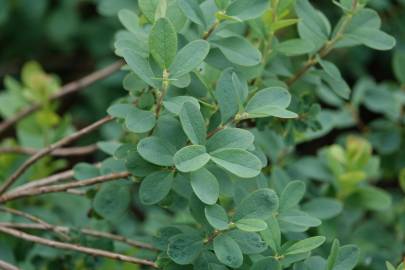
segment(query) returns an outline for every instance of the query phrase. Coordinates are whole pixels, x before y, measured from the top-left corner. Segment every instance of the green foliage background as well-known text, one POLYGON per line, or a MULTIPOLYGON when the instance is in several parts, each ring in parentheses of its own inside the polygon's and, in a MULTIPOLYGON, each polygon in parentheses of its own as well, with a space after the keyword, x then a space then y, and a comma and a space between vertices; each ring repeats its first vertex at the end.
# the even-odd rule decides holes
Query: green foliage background
MULTIPOLYGON (((369 0, 366 6, 378 12, 384 32, 396 38, 396 46, 391 50, 390 39, 380 32, 362 36, 356 29, 374 22, 364 21, 352 27, 352 35, 339 45, 313 69, 289 87, 283 82, 290 78, 318 47, 316 35, 297 33, 296 12, 305 24, 306 1, 300 1, 302 15, 292 1, 270 1, 259 17, 230 10, 227 15, 216 13, 222 24, 230 22, 220 34, 214 32, 207 41, 190 41, 202 38, 215 19, 215 5, 227 7, 228 1, 167 1, 178 8, 172 13, 141 7, 157 1, 115 0, 0 0, 0 76, 2 83, 0 94, 0 115, 4 120, 35 101, 42 104, 41 110, 18 123, 15 129, 1 135, 0 147, 22 146, 39 149, 104 116, 107 112, 119 119, 102 127, 95 135, 82 138, 77 145, 97 144, 99 151, 89 156, 58 159, 47 157, 42 159, 17 182, 21 184, 73 167, 76 181, 128 169, 134 177, 87 188, 85 197, 61 193, 23 199, 7 205, 39 216, 50 223, 80 228, 91 227, 151 243, 159 249, 159 257, 155 252, 129 248, 124 244, 87 237, 75 231, 74 241, 81 244, 154 260, 164 269, 230 269, 359 270, 402 269, 399 265, 405 252, 405 129, 405 0, 369 0), (111 63, 119 57, 129 63, 121 71, 73 96, 58 102, 48 102, 48 98, 64 84, 111 63), (276 24, 270 6, 276 2, 289 13, 284 24, 276 24), (160 110, 156 110, 160 87, 168 91, 160 110), (269 42, 269 27, 277 33, 269 42), (152 70, 143 60, 150 55, 152 70), (263 72, 256 67, 268 61, 263 72), (230 126, 218 132, 221 122, 230 126), (209 64, 198 69, 203 60, 209 64), (199 13, 198 2, 205 13, 199 13)), ((24 269, 144 269, 136 266, 31 244, 0 233, 0 258, 24 269)), ((330 1, 308 1, 325 14, 333 26, 337 26, 346 6, 350 9, 352 1, 339 1, 343 9, 330 1)), ((25 155, 0 153, 0 183, 26 159, 25 155)), ((310 14, 310 19, 320 22, 308 32, 328 31, 321 16, 310 14)), ((0 212, 0 222, 26 222, 20 218, 0 212)), ((44 237, 57 238, 50 232, 34 232, 44 237)), ((264 1, 252 1, 251 6, 264 1)))

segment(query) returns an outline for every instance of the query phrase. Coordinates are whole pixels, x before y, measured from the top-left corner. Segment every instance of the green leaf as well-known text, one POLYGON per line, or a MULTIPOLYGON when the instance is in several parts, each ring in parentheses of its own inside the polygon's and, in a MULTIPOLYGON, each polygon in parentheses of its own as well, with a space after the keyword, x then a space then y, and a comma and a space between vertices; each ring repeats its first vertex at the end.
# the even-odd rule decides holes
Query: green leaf
POLYGON ((153 79, 155 76, 150 66, 149 61, 145 58, 144 58, 135 52, 127 49, 124 49, 122 53, 123 56, 125 60, 133 72, 137 75, 146 83, 151 86, 156 88, 157 87, 157 83, 153 79))
POLYGON ((249 218, 266 219, 271 217, 274 212, 278 209, 279 203, 278 197, 274 191, 270 189, 265 188, 261 189, 255 191, 251 193, 245 198, 241 202, 237 207, 235 212, 234 219, 237 220, 249 218))
POLYGON ((203 239, 195 235, 187 233, 182 233, 171 238, 168 247, 167 253, 170 258, 176 263, 182 265, 190 264, 197 258, 202 251, 204 246, 203 239))
POLYGON ((219 10, 225 10, 228 6, 230 2, 230 0, 215 0, 215 3, 219 10))
POLYGON ((159 2, 156 8, 155 15, 155 20, 166 17, 166 15, 168 7, 168 0, 159 0, 159 2))
POLYGON ((289 105, 291 101, 291 96, 287 90, 283 88, 279 87, 271 87, 262 90, 257 93, 251 98, 246 107, 246 111, 249 115, 248 118, 256 118, 267 117, 271 116, 283 118, 295 118, 298 116, 293 112, 286 110, 289 105))
POLYGON ((314 236, 316 237, 312 237, 302 240, 301 240, 295 243, 286 249, 283 254, 284 256, 298 254, 308 252, 319 247, 320 246, 325 242, 326 238, 322 236, 314 236))
POLYGON ((203 13, 197 1, 195 0, 178 0, 178 4, 180 8, 189 19, 193 22, 199 25, 204 26, 206 25, 205 18, 203 13))
POLYGON ((357 264, 358 260, 360 256, 360 249, 353 245, 347 245, 339 248, 332 268, 329 269, 334 270, 350 270, 354 269, 357 264))
POLYGON ((322 222, 318 219, 309 215, 303 211, 297 210, 292 209, 292 210, 285 211, 280 214, 278 218, 280 225, 286 223, 291 224, 295 226, 302 227, 304 227, 300 230, 303 231, 310 227, 315 227, 320 226, 322 222))
POLYGON ((75 165, 73 169, 74 171, 74 178, 78 180, 80 180, 92 178, 99 176, 100 174, 99 168, 91 164, 84 163, 80 163, 76 165, 75 165))
POLYGON ((208 42, 204 40, 196 40, 189 43, 180 50, 175 57, 172 64, 169 68, 170 73, 170 77, 174 78, 178 78, 192 71, 198 67, 204 60, 208 54, 210 49, 210 46, 208 42))
POLYGON ((399 173, 399 184, 403 192, 405 192, 405 168, 403 168, 399 173))
POLYGON ((211 226, 218 230, 224 230, 228 229, 229 223, 228 215, 223 207, 217 204, 213 205, 207 206, 205 208, 205 215, 208 221, 211 226))
POLYGON ((142 12, 149 21, 153 23, 155 20, 155 14, 157 7, 159 4, 159 0, 139 0, 138 3, 140 8, 142 12))
POLYGON ((133 107, 126 116, 125 120, 126 126, 129 130, 135 133, 144 133, 149 131, 153 129, 156 123, 156 118, 154 113, 150 111, 141 110, 135 107, 133 107))
POLYGON ((226 128, 214 134, 207 142, 207 147, 208 153, 219 149, 228 148, 242 149, 245 150, 253 148, 254 137, 252 133, 244 129, 234 128, 226 128))
POLYGON ((174 154, 176 153, 176 149, 170 144, 165 140, 161 138, 152 136, 153 137, 148 137, 141 140, 138 144, 137 149, 139 154, 146 160, 154 164, 162 166, 171 166, 174 164, 173 159, 174 154))
POLYGON ((313 43, 316 49, 322 47, 324 43, 328 40, 330 32, 330 25, 325 16, 317 10, 313 8, 308 0, 297 0, 295 7, 296 13, 300 19, 298 23, 299 36, 303 39, 313 43))
POLYGON ((378 50, 391 50, 396 45, 396 41, 394 37, 391 36, 380 30, 372 28, 366 28, 364 27, 357 31, 353 34, 345 34, 348 36, 352 39, 357 41, 361 43, 370 48, 378 50))
POLYGON ((386 265, 387 270, 396 270, 394 266, 389 262, 387 260, 386 265))
POLYGON ((393 69, 397 80, 403 84, 405 84, 405 52, 403 51, 396 51, 393 58, 393 69))
POLYGON ((221 167, 238 176, 242 178, 251 178, 256 176, 260 173, 262 165, 260 160, 254 155, 247 151, 240 149, 221 149, 211 153, 211 160, 221 167))
POLYGON ((231 67, 223 71, 219 79, 216 87, 215 96, 217 100, 219 105, 219 109, 221 113, 222 122, 225 123, 231 118, 239 111, 240 105, 243 101, 240 93, 238 93, 234 78, 236 75, 231 67))
POLYGON ((369 186, 365 186, 358 189, 358 190, 352 197, 353 200, 362 206, 368 209, 378 211, 383 211, 388 209, 392 206, 392 201, 391 197, 389 193, 381 189, 375 187, 369 186))
POLYGON ((251 255, 255 254, 259 254, 267 250, 267 246, 265 242, 263 241, 258 233, 241 231, 242 230, 232 230, 227 234, 231 237, 236 241, 240 248, 243 254, 251 255))
POLYGON ((280 261, 278 261, 272 257, 267 257, 254 262, 254 263, 251 268, 251 270, 281 270, 281 266, 279 262, 280 261))
POLYGON ((265 0, 237 0, 232 2, 226 10, 226 14, 231 16, 235 16, 241 20, 249 20, 254 19, 261 16, 269 7, 269 1, 265 0))
POLYGON ((321 66, 325 72, 326 73, 322 75, 323 78, 328 84, 336 94, 345 99, 348 99, 351 91, 350 88, 345 81, 342 76, 339 70, 334 64, 330 62, 325 60, 319 59, 319 62, 321 66))
POLYGON ((302 205, 302 209, 310 215, 323 220, 332 218, 338 215, 343 210, 343 206, 341 202, 337 200, 329 198, 315 198, 310 201, 302 205))
POLYGON ((302 181, 293 181, 287 184, 287 185, 282 192, 280 196, 280 211, 291 208, 296 207, 305 194, 306 188, 305 183, 302 181))
POLYGON ((231 62, 238 65, 243 66, 254 66, 260 63, 262 56, 260 52, 257 48, 253 47, 251 43, 244 38, 237 36, 234 36, 225 38, 212 40, 211 42, 215 47, 219 48, 226 58, 231 62))
POLYGON ((243 218, 235 222, 236 227, 239 229, 243 231, 252 232, 259 232, 265 230, 267 227, 267 223, 260 219, 247 218, 243 218))
POLYGON ((204 119, 198 107, 194 104, 190 102, 185 102, 181 110, 179 115, 181 124, 183 129, 187 136, 193 144, 205 145, 206 139, 206 127, 204 119))
POLYGON ((174 156, 174 163, 177 169, 182 172, 190 172, 195 171, 201 168, 207 164, 210 159, 210 155, 206 153, 205 147, 200 145, 191 145, 183 148, 176 152, 174 156))
POLYGON ((166 18, 161 18, 156 21, 151 30, 149 37, 149 45, 151 54, 156 61, 161 67, 166 69, 170 66, 174 59, 176 55, 177 49, 177 35, 176 30, 170 20, 166 18))
POLYGON ((133 106, 134 105, 128 104, 113 104, 108 108, 107 113, 112 116, 116 118, 125 118, 130 111, 132 110, 133 106))
POLYGON ((134 151, 131 151, 128 155, 127 159, 126 160, 126 166, 129 171, 135 176, 142 177, 144 177, 158 170, 160 168, 159 167, 148 162, 141 157, 138 152, 134 151))
POLYGON ((296 56, 311 53, 315 48, 313 44, 313 43, 303 39, 291 39, 280 43, 275 46, 275 50, 287 56, 296 56))
POLYGON ((184 103, 189 102, 193 103, 194 105, 200 109, 200 106, 198 101, 196 98, 189 96, 176 96, 178 97, 174 97, 170 98, 163 102, 164 107, 170 112, 176 115, 179 115, 184 104, 184 103))
POLYGON ((193 190, 197 197, 205 204, 212 205, 216 203, 218 199, 219 195, 219 185, 217 180, 215 176, 205 168, 201 169, 190 174, 191 184, 193 190))
POLYGON ((138 4, 142 12, 145 16, 149 22, 153 23, 156 20, 162 17, 166 17, 170 19, 170 20, 174 25, 177 31, 180 31, 183 27, 186 21, 186 17, 180 9, 177 4, 177 0, 139 0, 138 4))
POLYGON ((139 193, 139 197, 141 202, 146 205, 152 205, 157 203, 164 199, 168 194, 172 188, 173 180, 173 174, 170 172, 154 172, 143 179, 140 186, 139 193))
POLYGON ((243 257, 242 252, 238 244, 230 237, 224 234, 218 236, 214 238, 213 245, 215 254, 220 262, 230 267, 234 268, 238 268, 242 265, 243 261, 243 257))
POLYGON ((274 252, 278 252, 280 251, 281 241, 281 232, 279 224, 277 218, 274 216, 266 220, 267 225, 267 229, 263 231, 260 233, 263 239, 266 243, 273 251, 274 252))
POLYGON ((125 185, 118 183, 108 183, 103 185, 96 195, 94 199, 93 204, 94 209, 99 215, 108 220, 113 221, 117 221, 128 211, 131 199, 130 196, 130 190, 127 185, 125 185))
POLYGON ((120 21, 124 26, 126 29, 133 33, 137 33, 140 29, 139 24, 139 19, 137 15, 131 11, 127 9, 124 9, 119 11, 118 16, 120 21))
POLYGON ((225 123, 232 117, 235 116, 239 109, 239 102, 238 97, 233 86, 232 77, 232 69, 225 69, 222 73, 219 79, 216 87, 215 96, 218 102, 219 108, 221 114, 222 122, 225 123))

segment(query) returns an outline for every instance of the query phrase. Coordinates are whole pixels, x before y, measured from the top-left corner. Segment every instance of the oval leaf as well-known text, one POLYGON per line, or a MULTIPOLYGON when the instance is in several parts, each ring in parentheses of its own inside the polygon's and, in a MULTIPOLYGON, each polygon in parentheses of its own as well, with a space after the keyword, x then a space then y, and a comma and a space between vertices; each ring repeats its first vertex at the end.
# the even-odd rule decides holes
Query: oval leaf
POLYGON ((242 178, 251 178, 256 176, 260 173, 262 165, 261 161, 254 155, 247 151, 240 149, 221 149, 209 154, 213 162, 232 173, 242 178))
POLYGON ((139 191, 139 196, 142 203, 146 205, 152 205, 157 203, 164 199, 170 191, 173 183, 173 174, 168 172, 156 172, 149 175, 142 180, 139 191))
POLYGON ((171 166, 174 164, 173 159, 174 154, 176 153, 176 149, 170 144, 165 140, 161 138, 151 136, 153 137, 148 137, 141 140, 138 144, 137 149, 139 154, 146 160, 154 164, 162 166, 171 166))
POLYGON ((204 146, 196 145, 190 145, 192 146, 187 146, 181 149, 175 154, 174 158, 174 162, 177 169, 182 172, 190 172, 195 171, 203 167, 210 159, 210 155, 207 154, 204 146))
POLYGON ((203 168, 190 174, 192 188, 197 197, 204 203, 210 205, 215 204, 218 199, 219 195, 219 185, 217 180, 213 174, 206 169, 203 168))

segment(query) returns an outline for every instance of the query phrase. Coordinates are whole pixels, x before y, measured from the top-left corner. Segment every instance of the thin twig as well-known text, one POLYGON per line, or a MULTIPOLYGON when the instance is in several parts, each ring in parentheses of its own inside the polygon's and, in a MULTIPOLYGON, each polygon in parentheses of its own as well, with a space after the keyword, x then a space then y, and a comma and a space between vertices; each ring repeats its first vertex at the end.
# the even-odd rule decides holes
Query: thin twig
POLYGON ((152 261, 147 260, 128 256, 117 253, 107 251, 93 248, 85 247, 80 245, 61 242, 51 240, 22 232, 8 227, 4 227, 0 226, 0 232, 28 241, 55 248, 74 251, 80 252, 86 254, 97 257, 103 257, 115 260, 137 264, 150 266, 154 268, 158 268, 157 264, 152 261))
POLYGON ((111 121, 114 118, 110 116, 106 116, 100 120, 78 131, 39 151, 26 160, 4 183, 0 188, 0 195, 4 193, 22 174, 26 171, 38 160, 50 153, 56 149, 61 147, 76 140, 90 132, 111 121))
MULTIPOLYGON (((124 62, 120 60, 98 71, 92 73, 78 80, 69 83, 62 87, 58 92, 51 96, 49 100, 52 101, 60 99, 68 95, 72 94, 81 90, 111 75, 117 71, 123 66, 124 62)), ((19 112, 12 117, 5 120, 0 124, 0 134, 1 134, 13 126, 14 124, 41 108, 41 104, 34 104, 29 107, 19 112)))
MULTIPOLYGON (((72 231, 78 231, 83 234, 94 237, 100 238, 104 238, 124 243, 130 246, 145 249, 152 250, 156 251, 157 249, 150 244, 134 240, 129 239, 124 237, 123 236, 91 229, 85 229, 87 228, 81 229, 71 228, 64 226, 55 226, 58 230, 63 232, 68 233, 72 231)), ((43 230, 47 230, 47 228, 41 224, 27 223, 14 223, 0 222, 0 226, 7 227, 11 227, 17 229, 22 229, 43 230)))
MULTIPOLYGON (((74 177, 74 170, 68 170, 41 179, 35 180, 32 181, 23 185, 17 187, 8 192, 8 193, 12 193, 20 191, 26 189, 30 189, 53 184, 57 184, 71 179, 74 177)), ((102 165, 99 163, 92 165, 98 168, 102 165)))
POLYGON ((2 260, 0 260, 0 269, 5 270, 20 270, 19 268, 9 263, 2 260))
POLYGON ((39 218, 35 216, 28 213, 24 212, 11 208, 0 206, 0 211, 2 211, 14 215, 22 217, 31 221, 39 224, 43 226, 47 229, 52 231, 59 235, 62 239, 69 240, 70 240, 70 237, 64 233, 60 231, 54 226, 39 218))
POLYGON ((66 181, 74 177, 74 171, 72 170, 67 170, 47 177, 42 179, 32 181, 26 184, 17 187, 8 192, 8 193, 12 193, 20 191, 25 189, 29 189, 47 185, 60 183, 61 182, 66 181))
MULTIPOLYGON (((95 152, 98 148, 96 144, 86 146, 78 147, 73 147, 56 149, 50 153, 53 156, 59 157, 80 156, 91 154, 95 152)), ((0 147, 0 154, 20 154, 33 155, 37 153, 38 149, 26 147, 14 146, 16 147, 0 147)))
POLYGON ((43 186, 36 188, 29 189, 25 189, 15 192, 10 192, 0 196, 0 203, 2 203, 24 197, 27 197, 51 193, 61 192, 76 188, 84 187, 94 185, 101 183, 128 177, 131 174, 128 172, 121 172, 119 173, 114 173, 107 175, 100 176, 84 180, 66 183, 66 184, 53 185, 49 186, 43 186))

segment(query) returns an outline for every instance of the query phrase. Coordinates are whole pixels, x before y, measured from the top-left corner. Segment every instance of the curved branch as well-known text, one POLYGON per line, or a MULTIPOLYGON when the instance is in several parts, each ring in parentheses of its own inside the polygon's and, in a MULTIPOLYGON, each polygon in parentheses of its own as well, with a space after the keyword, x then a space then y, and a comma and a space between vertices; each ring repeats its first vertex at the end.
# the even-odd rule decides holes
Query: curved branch
POLYGON ((113 120, 113 117, 107 116, 100 120, 62 139, 55 143, 48 146, 48 147, 44 148, 33 155, 22 164, 4 183, 0 188, 0 195, 4 193, 22 174, 26 171, 38 160, 52 152, 56 149, 61 147, 78 139, 84 135, 88 133, 113 120))
MULTIPOLYGON (((59 231, 63 232, 68 233, 73 230, 78 231, 83 234, 94 237, 100 238, 104 238, 124 243, 130 246, 145 249, 156 251, 157 249, 150 244, 134 240, 123 237, 123 236, 91 229, 79 229, 71 228, 63 226, 55 226, 59 231)), ((43 230, 47 230, 47 228, 41 224, 23 223, 12 223, 0 222, 0 226, 9 227, 17 229, 22 229, 43 230)))
POLYGON ((152 261, 147 260, 128 256, 117 253, 107 251, 93 248, 86 247, 75 244, 60 242, 39 237, 29 234, 25 233, 21 231, 6 227, 0 226, 0 232, 28 241, 55 248, 67 250, 75 251, 97 257, 103 257, 124 262, 128 262, 130 263, 150 266, 154 268, 158 268, 157 264, 152 261))
POLYGON ((128 177, 131 174, 128 172, 122 172, 118 173, 114 173, 107 175, 100 176, 92 178, 85 180, 77 181, 64 184, 47 186, 37 187, 39 188, 26 189, 19 191, 7 193, 0 197, 0 203, 2 203, 24 197, 28 197, 32 196, 66 191, 74 188, 78 188, 88 186, 119 179, 128 177))
POLYGON ((35 216, 28 213, 24 212, 14 209, 0 206, 0 211, 6 212, 14 215, 19 216, 39 224, 40 225, 45 226, 43 227, 54 232, 63 238, 63 239, 67 240, 71 239, 65 233, 60 231, 54 226, 35 216))
MULTIPOLYGON (((119 70, 125 63, 121 60, 120 60, 100 70, 90 74, 76 81, 71 82, 62 87, 60 91, 51 96, 49 100, 52 101, 60 99, 68 95, 72 94, 81 90, 93 84, 98 81, 103 79, 109 76, 119 70)), ((41 108, 41 104, 34 104, 29 107, 19 112, 14 116, 3 121, 0 125, 0 134, 12 127, 15 123, 41 108)))
POLYGON ((20 270, 19 268, 9 263, 2 260, 0 260, 0 269, 7 270, 20 270))
MULTIPOLYGON (((91 145, 78 147, 61 148, 51 152, 50 154, 53 156, 60 157, 78 156, 87 155, 93 153, 98 149, 96 144, 91 145)), ((33 148, 16 146, 14 147, 1 147, 0 150, 0 154, 20 154, 33 155, 35 154, 40 150, 33 148)))

